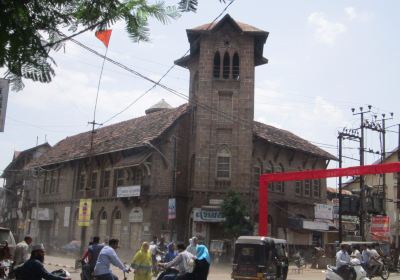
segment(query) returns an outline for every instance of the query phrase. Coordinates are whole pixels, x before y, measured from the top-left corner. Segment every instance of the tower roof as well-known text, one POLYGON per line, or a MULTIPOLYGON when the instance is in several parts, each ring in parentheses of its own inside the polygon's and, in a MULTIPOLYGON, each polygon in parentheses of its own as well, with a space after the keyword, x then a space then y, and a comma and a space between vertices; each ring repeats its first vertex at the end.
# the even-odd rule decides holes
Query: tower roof
POLYGON ((225 25, 229 25, 240 34, 245 34, 254 37, 254 44, 255 56, 254 58, 255 62, 255 66, 261 65, 266 63, 269 61, 263 57, 263 48, 268 36, 268 32, 255 27, 248 24, 236 21, 227 13, 219 22, 209 23, 198 26, 191 29, 186 30, 188 38, 190 45, 190 54, 179 59, 174 63, 185 68, 192 55, 196 54, 200 48, 199 39, 202 35, 210 34, 217 31, 225 25))
POLYGON ((149 114, 165 109, 172 109, 173 107, 167 103, 163 98, 162 100, 155 104, 149 108, 145 110, 146 115, 149 114))

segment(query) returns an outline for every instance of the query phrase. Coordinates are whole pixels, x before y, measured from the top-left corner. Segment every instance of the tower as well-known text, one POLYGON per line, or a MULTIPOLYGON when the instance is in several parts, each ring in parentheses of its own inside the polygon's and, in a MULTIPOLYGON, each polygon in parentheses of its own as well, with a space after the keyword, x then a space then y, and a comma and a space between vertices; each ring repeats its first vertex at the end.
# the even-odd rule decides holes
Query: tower
POLYGON ((190 45, 190 54, 175 61, 176 64, 189 69, 190 73, 190 82, 189 103, 192 109, 192 127, 190 132, 190 163, 188 183, 191 192, 196 194, 194 204, 201 205, 207 204, 209 199, 213 198, 230 190, 245 192, 249 190, 251 181, 254 106, 254 87, 255 67, 267 63, 267 59, 263 58, 263 47, 269 33, 249 25, 235 21, 231 16, 227 15, 217 23, 203 25, 186 31, 190 45))

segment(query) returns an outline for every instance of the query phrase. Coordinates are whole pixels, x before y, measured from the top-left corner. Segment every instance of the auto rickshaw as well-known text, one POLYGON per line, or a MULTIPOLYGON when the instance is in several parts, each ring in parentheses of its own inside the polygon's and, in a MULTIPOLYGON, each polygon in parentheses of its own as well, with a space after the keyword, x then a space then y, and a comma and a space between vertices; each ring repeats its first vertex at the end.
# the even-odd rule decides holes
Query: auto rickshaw
POLYGON ((288 260, 286 250, 286 240, 270 238, 269 237, 251 236, 240 236, 235 243, 235 250, 231 278, 237 280, 245 279, 250 280, 284 280, 287 278, 288 268, 288 260))

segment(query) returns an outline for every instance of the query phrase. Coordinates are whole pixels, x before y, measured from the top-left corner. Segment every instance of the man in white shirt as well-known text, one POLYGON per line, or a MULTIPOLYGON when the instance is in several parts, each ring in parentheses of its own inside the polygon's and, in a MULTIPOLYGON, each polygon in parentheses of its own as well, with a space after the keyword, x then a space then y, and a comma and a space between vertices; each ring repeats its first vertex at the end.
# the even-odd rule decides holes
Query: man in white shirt
POLYGON ((187 278, 185 277, 192 272, 194 267, 194 258, 196 257, 187 251, 185 251, 185 247, 184 244, 178 244, 177 247, 179 253, 178 254, 173 260, 167 263, 160 263, 159 265, 165 268, 169 268, 174 267, 177 271, 178 269, 178 275, 176 279, 174 275, 166 275, 161 279, 164 280, 174 279, 178 280, 187 278))
POLYGON ((344 280, 350 280, 351 271, 351 267, 349 267, 350 261, 350 257, 348 253, 348 245, 342 243, 340 246, 341 250, 339 250, 336 254, 336 264, 337 274, 341 276, 344 280))
POLYGON ((32 238, 29 236, 25 236, 24 240, 18 243, 16 246, 14 254, 13 262, 13 266, 17 266, 23 263, 29 259, 30 247, 31 242, 32 244, 32 238))
POLYGON ((369 262, 369 266, 371 273, 371 275, 375 275, 378 272, 380 272, 383 266, 383 264, 381 260, 381 257, 377 251, 373 246, 369 246, 370 258, 369 262))
POLYGON ((113 274, 110 268, 111 264, 119 268, 124 272, 128 272, 130 271, 122 262, 117 255, 115 251, 118 247, 119 241, 118 239, 109 239, 109 246, 104 246, 99 255, 94 269, 94 274, 97 280, 118 280, 118 277, 113 274))

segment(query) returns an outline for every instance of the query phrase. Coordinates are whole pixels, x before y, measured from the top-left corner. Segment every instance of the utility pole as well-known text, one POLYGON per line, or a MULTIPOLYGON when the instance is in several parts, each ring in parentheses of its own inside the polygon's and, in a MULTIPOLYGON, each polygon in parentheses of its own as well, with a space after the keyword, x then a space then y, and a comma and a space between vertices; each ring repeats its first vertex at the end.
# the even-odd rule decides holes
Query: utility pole
MULTIPOLYGON (((399 235, 400 229, 399 212, 399 208, 400 188, 400 172, 398 172, 397 175, 397 196, 395 200, 396 204, 395 202, 396 223, 395 232, 395 242, 396 248, 398 251, 399 247, 399 235)), ((400 124, 398 124, 398 142, 397 155, 397 159, 400 163, 400 124)))
MULTIPOLYGON (((343 236, 342 221, 342 178, 340 175, 339 180, 339 243, 342 243, 343 236)), ((342 133, 339 133, 338 140, 339 138, 339 168, 342 168, 342 147, 343 137, 342 133)))
MULTIPOLYGON (((365 198, 365 191, 364 178, 361 174, 359 178, 360 180, 360 233, 361 237, 364 242, 366 240, 365 229, 365 223, 367 215, 366 211, 365 198)), ((360 132, 361 130, 360 136, 361 134, 360 143, 360 166, 364 166, 364 148, 365 150, 364 143, 364 114, 367 113, 371 112, 372 105, 368 105, 368 111, 364 111, 364 107, 360 107, 360 112, 355 113, 355 109, 353 108, 351 109, 353 113, 353 115, 360 115, 360 132)))

